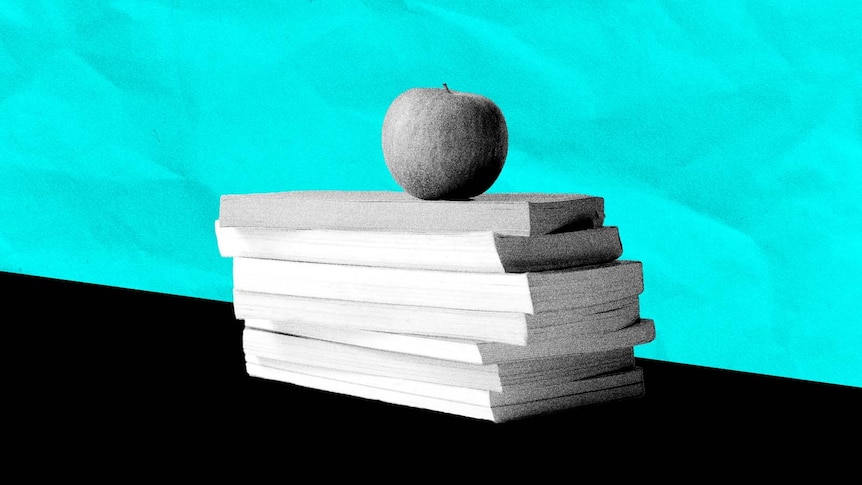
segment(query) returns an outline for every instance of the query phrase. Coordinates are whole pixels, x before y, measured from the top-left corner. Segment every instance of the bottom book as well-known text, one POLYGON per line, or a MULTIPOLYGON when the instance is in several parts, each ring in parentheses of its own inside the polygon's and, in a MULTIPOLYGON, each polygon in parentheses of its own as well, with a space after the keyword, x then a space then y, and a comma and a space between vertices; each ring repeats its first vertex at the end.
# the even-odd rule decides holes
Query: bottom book
POLYGON ((569 380, 555 380, 545 385, 506 386, 501 392, 388 377, 289 362, 247 354, 246 367, 250 376, 400 405, 419 408, 499 423, 582 406, 641 396, 644 392, 643 370, 638 367, 630 367, 588 377, 569 380))

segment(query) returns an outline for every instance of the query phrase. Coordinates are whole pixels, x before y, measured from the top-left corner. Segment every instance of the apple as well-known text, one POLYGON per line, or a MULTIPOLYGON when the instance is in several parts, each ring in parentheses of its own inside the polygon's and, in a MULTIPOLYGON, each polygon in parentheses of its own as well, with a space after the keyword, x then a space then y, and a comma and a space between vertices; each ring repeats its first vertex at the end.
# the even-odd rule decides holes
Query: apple
POLYGON ((382 147, 386 165, 396 182, 408 193, 417 198, 429 200, 454 200, 469 199, 488 190, 501 173, 508 151, 508 130, 502 111, 493 101, 482 95, 451 90, 444 83, 442 88, 413 88, 402 93, 391 103, 384 117, 382 131, 382 147))

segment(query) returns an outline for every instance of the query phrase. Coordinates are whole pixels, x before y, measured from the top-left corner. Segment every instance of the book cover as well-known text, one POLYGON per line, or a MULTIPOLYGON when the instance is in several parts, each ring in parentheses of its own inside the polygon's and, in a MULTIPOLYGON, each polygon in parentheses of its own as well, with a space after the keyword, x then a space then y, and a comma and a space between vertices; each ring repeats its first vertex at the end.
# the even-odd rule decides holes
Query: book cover
POLYGON ((287 320, 308 325, 334 326, 347 329, 367 330, 401 334, 446 337, 477 341, 524 345, 577 334, 618 330, 635 322, 640 316, 640 303, 637 295, 594 305, 535 313, 469 310, 410 305, 397 305, 358 301, 312 298, 233 290, 234 315, 239 319, 287 320))
POLYGON ((504 422, 576 407, 641 396, 644 391, 643 371, 637 366, 581 378, 575 377, 565 382, 528 386, 516 385, 508 386, 500 392, 488 391, 367 375, 346 371, 336 371, 308 366, 297 368, 288 364, 252 357, 247 366, 250 376, 283 382, 326 391, 385 402, 496 422, 504 422))
POLYGON ((604 200, 600 197, 582 194, 516 193, 485 193, 468 200, 422 200, 403 192, 389 191, 330 191, 322 190, 223 195, 220 200, 219 219, 222 227, 237 227, 242 226, 299 229, 376 230, 420 232, 445 232, 486 231, 500 234, 527 236, 602 226, 604 219, 604 200))
POLYGON ((512 361, 554 357, 578 353, 592 353, 632 347, 650 342, 655 338, 655 328, 652 320, 640 319, 630 325, 615 331, 569 335, 522 346, 485 342, 370 331, 300 323, 292 321, 278 321, 249 319, 245 321, 246 327, 250 328, 367 348, 446 360, 480 364, 491 364, 512 361))
POLYGON ((240 257, 321 263, 451 271, 484 272, 518 272, 539 271, 603 263, 619 258, 623 250, 618 228, 610 226, 534 236, 515 236, 473 231, 441 233, 319 229, 289 229, 265 227, 224 227, 216 220, 216 232, 219 251, 223 257, 240 257))
POLYGON ((248 258, 234 258, 234 288, 243 291, 317 298, 475 310, 534 313, 595 305, 640 294, 643 290, 643 265, 639 261, 618 260, 598 265, 576 267, 559 270, 522 273, 492 273, 458 272, 338 265, 248 258))
POLYGON ((508 361, 491 364, 477 364, 395 352, 284 334, 248 327, 243 328, 243 349, 245 354, 298 364, 310 365, 359 373, 486 390, 502 391, 504 385, 549 382, 557 379, 570 380, 574 372, 584 376, 585 368, 591 369, 601 362, 619 362, 633 358, 632 346, 596 352, 578 353, 535 359, 508 361))

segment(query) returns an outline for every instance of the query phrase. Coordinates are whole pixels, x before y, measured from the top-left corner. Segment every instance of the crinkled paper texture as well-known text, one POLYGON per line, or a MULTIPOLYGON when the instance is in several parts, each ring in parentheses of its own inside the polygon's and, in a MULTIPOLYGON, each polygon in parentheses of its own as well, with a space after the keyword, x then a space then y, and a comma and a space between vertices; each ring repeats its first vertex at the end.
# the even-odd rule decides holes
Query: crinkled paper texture
POLYGON ((584 192, 606 197, 607 224, 620 226, 626 258, 644 261, 643 316, 656 319, 657 340, 636 350, 643 357, 858 386, 862 385, 862 327, 859 319, 862 161, 862 47, 860 2, 507 2, 466 7, 464 2, 205 2, 206 7, 186 6, 186 2, 12 2, 0 7, 0 270, 229 301, 231 263, 218 255, 213 228, 220 194, 297 189, 398 189, 384 167, 379 133, 387 105, 406 88, 447 85, 493 98, 506 115, 510 133, 509 159, 492 191, 584 192))

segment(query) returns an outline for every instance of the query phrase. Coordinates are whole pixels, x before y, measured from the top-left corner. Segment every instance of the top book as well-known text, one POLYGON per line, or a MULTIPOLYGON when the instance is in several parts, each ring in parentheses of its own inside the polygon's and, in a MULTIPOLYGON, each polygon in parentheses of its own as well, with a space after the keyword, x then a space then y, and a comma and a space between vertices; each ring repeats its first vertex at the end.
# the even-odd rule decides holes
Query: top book
POLYGON ((223 227, 261 227, 295 229, 378 230, 416 232, 444 232, 489 231, 504 235, 533 236, 582 229, 601 227, 604 222, 604 198, 580 194, 523 193, 486 193, 467 200, 422 200, 403 192, 387 191, 289 191, 281 192, 223 195, 220 200, 219 224, 223 227))

